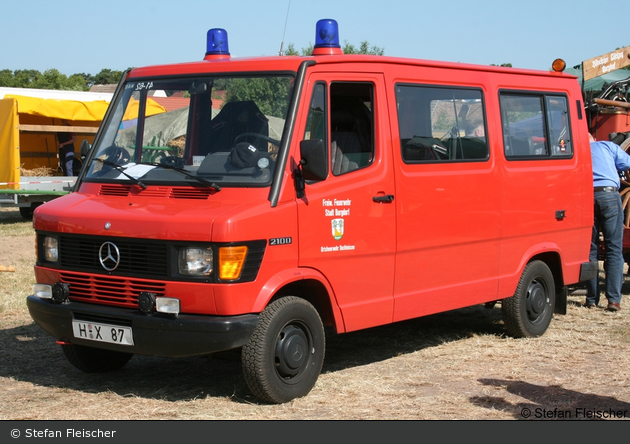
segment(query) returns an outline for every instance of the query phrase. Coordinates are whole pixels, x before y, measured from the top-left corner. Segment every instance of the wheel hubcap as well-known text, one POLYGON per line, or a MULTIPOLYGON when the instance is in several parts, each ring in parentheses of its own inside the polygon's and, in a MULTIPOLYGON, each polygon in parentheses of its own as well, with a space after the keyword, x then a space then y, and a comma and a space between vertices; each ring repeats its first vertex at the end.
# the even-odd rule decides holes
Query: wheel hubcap
POLYGON ((275 349, 275 358, 276 368, 280 376, 284 378, 292 378, 299 374, 301 370, 305 367, 309 359, 309 338, 306 332, 301 328, 295 325, 289 324, 283 328, 278 337, 275 349))
POLYGON ((542 283, 537 280, 533 280, 529 287, 526 304, 527 314, 530 321, 535 322, 540 320, 546 312, 548 300, 547 294, 547 290, 543 283, 542 283))

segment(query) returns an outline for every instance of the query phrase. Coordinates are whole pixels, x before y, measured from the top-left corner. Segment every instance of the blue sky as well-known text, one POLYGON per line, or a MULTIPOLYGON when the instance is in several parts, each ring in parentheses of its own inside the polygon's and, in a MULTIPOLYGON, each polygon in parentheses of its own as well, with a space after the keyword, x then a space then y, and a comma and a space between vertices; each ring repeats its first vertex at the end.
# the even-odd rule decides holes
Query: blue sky
POLYGON ((67 75, 78 73, 98 74, 102 69, 123 70, 129 67, 200 60, 204 57, 207 29, 224 28, 227 32, 232 57, 278 55, 284 35, 284 48, 291 42, 298 50, 314 43, 316 20, 327 18, 338 20, 341 40, 358 46, 363 40, 384 49, 385 55, 488 65, 510 63, 515 67, 547 70, 555 58, 561 57, 571 66, 630 44, 630 32, 619 24, 628 8, 628 0, 599 2, 580 0, 477 1, 441 0, 430 2, 419 0, 389 0, 376 2, 365 0, 216 0, 179 0, 167 1, 145 0, 112 0, 97 3, 90 0, 23 0, 4 3, 1 9, 2 23, 0 27, 0 69, 34 69, 42 72, 54 68, 67 75))

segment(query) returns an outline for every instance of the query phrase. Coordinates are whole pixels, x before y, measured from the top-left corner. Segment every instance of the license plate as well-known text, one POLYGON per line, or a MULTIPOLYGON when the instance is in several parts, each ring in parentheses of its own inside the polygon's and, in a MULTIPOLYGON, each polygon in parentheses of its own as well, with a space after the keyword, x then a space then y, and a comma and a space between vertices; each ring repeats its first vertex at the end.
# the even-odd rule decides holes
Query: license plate
POLYGON ((123 345, 134 345, 133 339, 132 328, 114 325, 89 322, 73 320, 72 323, 74 337, 88 340, 118 344, 123 345))

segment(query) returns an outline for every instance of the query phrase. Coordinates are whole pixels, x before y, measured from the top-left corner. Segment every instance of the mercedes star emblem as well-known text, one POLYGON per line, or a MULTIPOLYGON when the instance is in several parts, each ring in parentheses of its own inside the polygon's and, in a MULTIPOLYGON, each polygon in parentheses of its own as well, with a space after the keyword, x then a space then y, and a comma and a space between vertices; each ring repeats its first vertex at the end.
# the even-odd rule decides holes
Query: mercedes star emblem
POLYGON ((112 271, 116 269, 120 262, 120 252, 118 248, 114 243, 110 242, 106 242, 101 245, 99 252, 99 260, 104 269, 108 271, 112 271))

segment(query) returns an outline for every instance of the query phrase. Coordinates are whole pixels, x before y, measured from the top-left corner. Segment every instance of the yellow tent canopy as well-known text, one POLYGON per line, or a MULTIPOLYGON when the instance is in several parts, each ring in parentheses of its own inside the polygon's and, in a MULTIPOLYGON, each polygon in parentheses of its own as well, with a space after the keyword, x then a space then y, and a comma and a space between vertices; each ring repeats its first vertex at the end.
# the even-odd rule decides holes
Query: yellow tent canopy
POLYGON ((18 113, 34 116, 39 116, 53 118, 70 121, 81 121, 100 122, 103 118, 108 107, 109 103, 105 101, 94 101, 86 102, 71 100, 43 99, 34 97, 11 95, 5 95, 5 99, 10 98, 14 98, 18 104, 18 113))
MULTIPOLYGON (((109 106, 109 102, 105 100, 82 100, 47 98, 13 94, 4 94, 4 98, 0 100, 0 160, 0 189, 19 189, 21 169, 32 171, 42 168, 54 171, 58 168, 57 151, 57 132, 69 132, 82 135, 81 140, 85 139, 92 143, 95 134, 109 106)), ((148 100, 146 113, 150 116, 168 111, 152 100, 148 100)))

